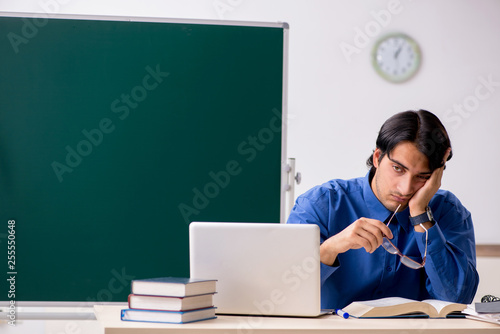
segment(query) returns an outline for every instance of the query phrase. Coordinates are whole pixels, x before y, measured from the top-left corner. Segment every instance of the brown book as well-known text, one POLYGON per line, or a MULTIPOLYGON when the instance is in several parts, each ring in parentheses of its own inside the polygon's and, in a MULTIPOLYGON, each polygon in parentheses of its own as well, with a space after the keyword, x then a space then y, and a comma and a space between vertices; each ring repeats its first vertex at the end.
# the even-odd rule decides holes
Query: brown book
POLYGON ((394 317, 408 315, 426 315, 431 318, 444 318, 450 314, 456 312, 461 312, 468 306, 465 304, 455 303, 431 299, 419 301, 398 297, 390 297, 375 300, 363 301, 356 301, 343 308, 343 311, 356 318, 371 318, 394 317))
POLYGON ((130 294, 128 300, 130 310, 131 309, 165 310, 166 311, 187 311, 196 309, 213 307, 213 294, 208 294, 184 297, 150 296, 152 295, 140 295, 130 294))

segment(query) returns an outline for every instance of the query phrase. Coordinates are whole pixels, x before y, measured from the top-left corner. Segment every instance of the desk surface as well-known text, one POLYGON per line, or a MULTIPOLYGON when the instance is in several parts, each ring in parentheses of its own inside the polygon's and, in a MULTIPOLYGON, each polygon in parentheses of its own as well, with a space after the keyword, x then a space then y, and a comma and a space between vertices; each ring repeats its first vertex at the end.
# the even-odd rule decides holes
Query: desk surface
POLYGON ((500 326, 488 323, 467 319, 429 319, 417 318, 395 319, 344 319, 334 315, 327 315, 316 318, 259 317, 253 316, 219 316, 215 319, 179 325, 120 321, 120 306, 96 306, 95 308, 96 319, 103 325, 105 334, 137 334, 150 333, 154 334, 183 333, 222 333, 227 334, 234 333, 243 334, 270 333, 274 334, 285 333, 343 333, 347 332, 351 334, 362 333, 416 333, 457 333, 500 333, 500 326))

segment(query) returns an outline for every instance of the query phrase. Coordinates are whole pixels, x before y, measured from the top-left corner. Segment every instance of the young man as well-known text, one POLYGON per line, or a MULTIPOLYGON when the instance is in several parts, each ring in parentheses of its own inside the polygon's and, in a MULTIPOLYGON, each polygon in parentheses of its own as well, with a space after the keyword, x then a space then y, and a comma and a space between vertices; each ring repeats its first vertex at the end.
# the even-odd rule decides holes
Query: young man
POLYGON ((439 189, 445 164, 452 156, 451 145, 445 128, 436 116, 425 110, 402 112, 391 117, 381 127, 376 143, 376 148, 366 164, 371 168, 365 177, 348 180, 333 180, 312 189, 298 197, 287 223, 317 224, 320 228, 321 238, 320 254, 322 289, 322 308, 342 308, 353 301, 366 300, 397 296, 419 300, 430 298, 456 302, 471 303, 477 290, 479 279, 476 269, 475 241, 471 214, 451 192, 439 189))

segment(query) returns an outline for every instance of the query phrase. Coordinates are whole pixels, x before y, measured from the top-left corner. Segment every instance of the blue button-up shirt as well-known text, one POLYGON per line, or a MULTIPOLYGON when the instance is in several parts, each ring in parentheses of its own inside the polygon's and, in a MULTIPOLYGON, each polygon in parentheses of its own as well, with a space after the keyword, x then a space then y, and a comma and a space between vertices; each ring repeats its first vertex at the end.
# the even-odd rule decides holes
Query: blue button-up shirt
MULTIPOLYGON (((428 244, 425 268, 414 270, 400 263, 400 256, 391 254, 381 247, 371 254, 363 249, 352 249, 339 255, 333 266, 321 265, 321 308, 342 308, 351 302, 397 296, 418 300, 430 298, 456 302, 471 303, 477 290, 479 279, 476 269, 475 243, 473 225, 470 213, 451 192, 439 189, 429 204, 436 222, 434 226, 428 230, 428 244)), ((356 220, 362 217, 376 219, 384 222, 391 214, 376 197, 371 188, 368 174, 364 177, 348 180, 333 180, 312 189, 299 197, 288 219, 288 223, 317 224, 320 228, 321 242, 340 232, 356 220)), ((391 222, 390 227, 394 237, 391 241, 397 246, 402 253, 418 262, 422 261, 425 248, 425 233, 415 232, 409 220, 409 208, 396 214, 397 222, 391 222)))

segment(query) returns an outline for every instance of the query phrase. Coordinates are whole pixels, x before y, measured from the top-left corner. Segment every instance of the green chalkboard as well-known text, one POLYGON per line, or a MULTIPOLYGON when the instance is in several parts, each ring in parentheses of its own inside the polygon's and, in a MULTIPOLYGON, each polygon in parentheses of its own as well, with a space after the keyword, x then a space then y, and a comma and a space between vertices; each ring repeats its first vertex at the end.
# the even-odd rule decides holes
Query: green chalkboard
POLYGON ((126 301, 132 279, 165 276, 189 276, 188 225, 192 221, 280 222, 281 168, 283 161, 282 119, 286 38, 286 25, 275 25, 156 20, 156 22, 105 17, 22 17, 4 14, 0 19, 0 246, 2 272, 0 301, 126 301))

